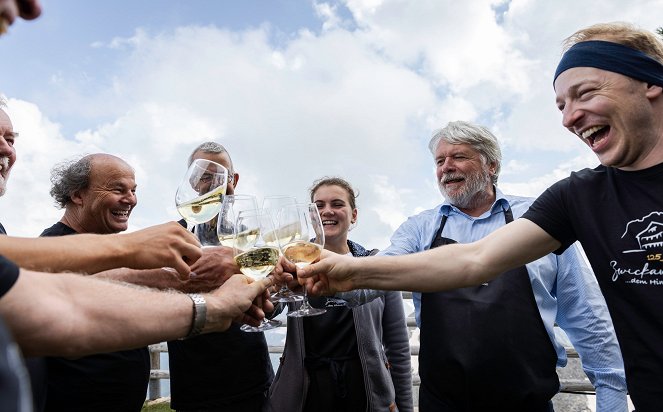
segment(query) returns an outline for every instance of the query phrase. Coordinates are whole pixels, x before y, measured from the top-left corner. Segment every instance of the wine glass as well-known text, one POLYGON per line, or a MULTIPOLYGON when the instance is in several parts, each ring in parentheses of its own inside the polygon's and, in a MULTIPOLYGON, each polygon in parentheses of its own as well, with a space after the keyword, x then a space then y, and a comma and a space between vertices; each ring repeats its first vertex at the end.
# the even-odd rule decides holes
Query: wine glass
MULTIPOLYGON (((270 216, 256 211, 243 211, 238 214, 235 224, 234 253, 234 259, 243 274, 256 280, 260 280, 273 271, 277 264, 280 256, 278 242, 274 241, 269 242, 265 240, 264 234, 274 232, 274 225, 270 216)), ((240 330, 247 332, 259 332, 281 326, 281 321, 263 318, 260 327, 255 327, 248 325, 241 325, 240 330)))
MULTIPOLYGON (((303 268, 318 259, 324 246, 324 230, 316 203, 309 203, 284 206, 279 215, 279 221, 277 229, 281 241, 280 245, 282 253, 287 260, 294 264, 299 268, 303 268)), ((326 312, 326 309, 315 308, 310 305, 307 298, 306 288, 304 288, 303 302, 299 309, 288 313, 289 317, 299 317, 319 315, 326 312)))
POLYGON ((189 223, 196 225, 202 224, 210 221, 219 213, 226 190, 228 172, 225 167, 215 162, 204 159, 196 159, 191 164, 177 190, 175 198, 177 209, 181 216, 189 223))
MULTIPOLYGON (((262 211, 271 215, 274 221, 278 221, 278 215, 284 206, 290 205, 294 205, 297 203, 295 197, 280 195, 273 195, 271 196, 267 196, 263 198, 262 207, 262 211)), ((284 303, 301 301, 303 300, 303 296, 289 289, 285 282, 278 291, 270 296, 272 301, 284 303)))
POLYGON ((276 211, 280 210, 283 206, 296 204, 297 202, 295 197, 282 195, 270 195, 270 196, 264 196, 261 208, 262 210, 276 211))
POLYGON ((225 195, 224 197, 220 213, 217 217, 216 235, 220 245, 230 247, 234 247, 235 229, 235 223, 240 212, 245 211, 258 211, 256 196, 241 194, 225 195))

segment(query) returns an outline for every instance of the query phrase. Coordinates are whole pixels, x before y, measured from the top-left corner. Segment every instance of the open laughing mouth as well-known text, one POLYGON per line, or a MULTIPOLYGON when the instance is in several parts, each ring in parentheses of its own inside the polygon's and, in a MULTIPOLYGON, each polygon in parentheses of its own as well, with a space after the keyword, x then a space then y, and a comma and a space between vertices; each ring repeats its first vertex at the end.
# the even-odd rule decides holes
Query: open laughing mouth
POLYGON ((338 223, 338 221, 332 220, 323 220, 322 222, 323 226, 330 226, 337 225, 338 223))
POLYGON ((444 177, 443 176, 442 183, 445 185, 450 184, 454 184, 463 182, 466 179, 462 176, 456 175, 452 175, 444 177))
POLYGON ((130 212, 130 210, 113 210, 115 211, 111 211, 112 215, 118 217, 122 219, 128 219, 130 212))
POLYGON ((609 133, 610 127, 606 125, 601 126, 594 126, 582 132, 579 136, 591 146, 589 147, 594 147, 596 143, 602 139, 609 133))

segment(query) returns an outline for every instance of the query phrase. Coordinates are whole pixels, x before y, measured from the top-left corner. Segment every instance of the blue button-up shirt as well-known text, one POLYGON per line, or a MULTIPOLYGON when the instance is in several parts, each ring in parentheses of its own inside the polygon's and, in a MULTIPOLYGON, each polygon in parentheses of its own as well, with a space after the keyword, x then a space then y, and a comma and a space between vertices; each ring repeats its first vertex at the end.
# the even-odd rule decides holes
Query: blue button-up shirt
MULTIPOLYGON (((566 334, 581 358, 583 369, 597 391, 597 411, 628 411, 624 368, 620 350, 608 310, 593 273, 587 264, 578 246, 574 245, 558 256, 550 254, 526 265, 537 305, 544 324, 558 356, 557 367, 564 367, 567 362, 565 348, 555 339, 554 324, 558 324, 566 334)), ((471 243, 484 237, 505 224, 504 212, 510 206, 515 220, 529 208, 534 199, 505 195, 496 188, 496 200, 488 211, 477 217, 469 216, 447 202, 409 218, 394 233, 389 247, 381 251, 379 255, 400 255, 428 250, 441 223, 442 215, 448 216, 442 235, 461 243, 471 243)), ((420 324, 421 294, 414 292, 413 297, 417 324, 420 324)))

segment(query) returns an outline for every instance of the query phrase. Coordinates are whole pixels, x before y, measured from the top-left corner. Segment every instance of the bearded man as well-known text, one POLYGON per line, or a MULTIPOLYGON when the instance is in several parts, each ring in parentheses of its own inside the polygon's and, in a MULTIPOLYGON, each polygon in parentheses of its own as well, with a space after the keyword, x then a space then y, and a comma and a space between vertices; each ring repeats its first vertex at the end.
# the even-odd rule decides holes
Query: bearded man
MULTIPOLYGON (((565 331, 581 357, 584 370, 597 390, 597 411, 627 411, 626 386, 622 359, 607 307, 592 272, 584 262, 576 245, 560 256, 552 254, 508 272, 484 285, 443 292, 413 294, 417 323, 421 330, 420 362, 420 411, 469 411, 502 410, 532 412, 553 410, 551 399, 560 389, 555 367, 566 365, 566 354, 562 345, 556 341, 553 329, 555 322, 565 331)), ((506 195, 496 187, 501 161, 501 151, 496 137, 484 127, 461 121, 450 123, 433 135, 429 147, 434 157, 439 188, 446 200, 440 205, 410 218, 397 229, 388 248, 382 251, 381 255, 402 255, 459 242, 472 242, 509 223, 526 211, 533 199, 506 195)))

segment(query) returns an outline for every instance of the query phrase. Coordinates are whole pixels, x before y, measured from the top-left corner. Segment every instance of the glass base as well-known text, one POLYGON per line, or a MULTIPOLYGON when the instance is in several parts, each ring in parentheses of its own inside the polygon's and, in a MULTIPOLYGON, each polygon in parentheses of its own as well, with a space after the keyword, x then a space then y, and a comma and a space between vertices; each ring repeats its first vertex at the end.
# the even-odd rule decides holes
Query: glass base
POLYGON ((263 321, 259 327, 255 327, 250 325, 245 324, 240 327, 240 330, 247 332, 260 332, 276 328, 282 325, 281 321, 273 319, 271 320, 263 319, 263 321))
POLYGON ((287 317, 304 317, 321 315, 327 311, 324 309, 315 308, 309 305, 302 305, 302 307, 296 311, 288 312, 287 317))
POLYGON ((272 302, 282 303, 286 303, 303 301, 304 298, 303 295, 298 294, 287 288, 283 288, 269 297, 272 302))

